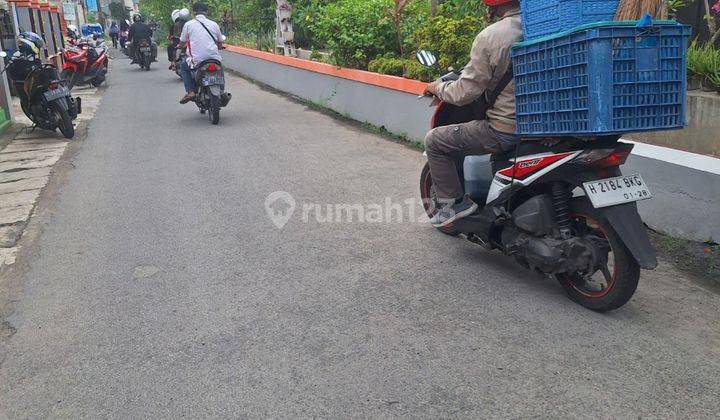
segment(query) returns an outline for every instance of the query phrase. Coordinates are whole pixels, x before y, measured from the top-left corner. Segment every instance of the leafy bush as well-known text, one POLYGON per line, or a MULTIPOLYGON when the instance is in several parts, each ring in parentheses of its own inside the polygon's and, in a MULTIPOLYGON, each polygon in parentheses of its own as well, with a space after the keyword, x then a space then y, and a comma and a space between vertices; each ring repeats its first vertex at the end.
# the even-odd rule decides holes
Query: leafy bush
POLYGON ((417 61, 409 59, 402 59, 390 56, 382 56, 372 60, 368 66, 368 70, 376 73, 406 77, 412 79, 424 81, 428 82, 434 80, 437 76, 433 70, 422 65, 417 61))
POLYGON ((438 62, 441 68, 453 67, 458 69, 463 67, 467 64, 472 43, 477 34, 486 26, 483 19, 475 16, 467 16, 459 18, 442 16, 436 16, 412 35, 413 44, 417 50, 423 49, 431 51, 438 57, 438 62))
POLYGON ((273 51, 275 46, 275 33, 274 31, 258 34, 239 31, 235 31, 227 36, 226 43, 233 45, 238 45, 264 51, 273 51))
POLYGON ((407 61, 396 57, 386 56, 382 56, 376 58, 369 62, 368 67, 369 71, 387 75, 404 76, 404 64, 407 61))
POLYGON ((693 41, 690 45, 687 51, 687 68, 690 76, 699 76, 717 88, 720 88, 720 50, 715 49, 708 43, 698 47, 697 41, 693 41))
POLYGON ((426 67, 421 64, 415 60, 407 60, 405 72, 405 77, 412 79, 428 82, 435 80, 438 76, 435 71, 431 68, 426 67))
POLYGON ((332 57, 335 64, 347 67, 366 68, 370 60, 377 56, 388 52, 397 53, 397 48, 392 23, 386 16, 386 12, 392 0, 339 0, 323 7, 322 13, 318 14, 310 27, 316 36, 332 53, 332 57))

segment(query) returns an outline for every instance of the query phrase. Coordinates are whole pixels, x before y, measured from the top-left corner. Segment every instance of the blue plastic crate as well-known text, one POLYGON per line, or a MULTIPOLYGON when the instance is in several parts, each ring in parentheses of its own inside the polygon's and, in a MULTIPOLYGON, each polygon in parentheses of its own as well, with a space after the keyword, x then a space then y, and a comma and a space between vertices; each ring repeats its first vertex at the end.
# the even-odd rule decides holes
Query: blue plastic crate
POLYGON ((584 24, 602 21, 613 21, 619 0, 520 0, 521 23, 525 41, 571 29, 584 24))
POLYGON ((683 128, 685 123, 686 77, 686 49, 691 27, 664 20, 645 27, 637 27, 634 22, 611 22, 590 24, 557 35, 514 45, 511 51, 514 75, 517 123, 517 134, 525 137, 575 135, 591 136, 683 128))

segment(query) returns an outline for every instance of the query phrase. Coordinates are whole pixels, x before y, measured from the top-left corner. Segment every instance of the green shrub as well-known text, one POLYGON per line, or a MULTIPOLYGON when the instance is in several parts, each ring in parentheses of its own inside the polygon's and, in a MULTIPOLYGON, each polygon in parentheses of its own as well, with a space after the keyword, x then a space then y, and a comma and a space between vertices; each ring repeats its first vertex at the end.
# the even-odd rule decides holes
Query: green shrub
POLYGON ((415 60, 407 60, 405 72, 405 77, 412 79, 421 81, 428 82, 435 80, 438 76, 437 72, 433 68, 429 68, 424 66, 415 60))
POLYGON ((397 53, 396 39, 391 21, 385 14, 392 0, 339 0, 324 6, 311 26, 313 32, 320 42, 326 45, 331 52, 334 63, 340 66, 366 69, 369 61, 378 56, 388 52, 397 53))
POLYGON ((374 59, 369 62, 368 67, 369 71, 388 75, 403 76, 404 72, 404 66, 405 60, 394 57, 385 56, 381 56, 374 59))
POLYGON ((323 55, 319 53, 317 49, 313 48, 311 51, 309 58, 313 61, 322 61, 323 57, 323 55))
POLYGON ((469 60, 469 55, 473 41, 477 34, 486 26, 484 20, 475 16, 466 16, 459 18, 440 16, 436 16, 414 33, 412 37, 414 47, 418 50, 423 49, 431 51, 437 56, 440 67, 444 69, 451 66, 457 69, 464 67, 469 60))
POLYGON ((706 43, 702 46, 698 46, 697 42, 693 41, 690 45, 687 51, 687 68, 689 76, 698 76, 711 83, 717 88, 720 88, 720 50, 715 49, 712 45, 706 43))
POLYGON ((433 69, 425 67, 415 60, 411 59, 402 59, 390 56, 383 56, 373 59, 368 66, 368 70, 374 72, 387 75, 402 76, 407 78, 429 82, 435 79, 437 75, 433 69))

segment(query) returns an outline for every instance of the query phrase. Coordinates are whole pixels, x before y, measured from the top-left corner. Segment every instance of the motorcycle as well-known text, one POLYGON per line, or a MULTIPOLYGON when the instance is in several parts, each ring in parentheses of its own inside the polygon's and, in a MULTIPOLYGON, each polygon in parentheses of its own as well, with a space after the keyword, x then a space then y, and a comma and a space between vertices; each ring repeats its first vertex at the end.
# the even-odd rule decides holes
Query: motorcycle
MULTIPOLYGON (((617 309, 629 301, 637 287, 641 269, 655 269, 657 260, 637 208, 637 201, 652 198, 651 192, 640 174, 623 175, 620 169, 632 151, 634 145, 618 141, 618 136, 591 139, 571 138, 554 138, 541 141, 523 141, 513 150, 502 154, 457 157, 458 174, 465 191, 480 207, 477 212, 438 230, 449 235, 461 235, 488 250, 495 249, 514 258, 523 266, 558 280, 570 299, 587 308, 601 312, 617 309)), ((431 124, 432 128, 475 120, 472 104, 460 107, 434 99, 436 108, 431 124)), ((431 218, 439 207, 430 169, 427 163, 420 174, 420 191, 426 213, 431 218)), ((433 67, 437 62, 432 52, 422 51, 417 54, 422 64, 433 67)), ((453 71, 441 77, 442 81, 456 80, 462 72, 453 71)))
POLYGON ((106 47, 102 43, 98 46, 94 46, 89 40, 80 40, 74 45, 62 51, 63 65, 61 76, 66 82, 68 87, 71 89, 75 86, 80 86, 88 84, 98 87, 105 81, 109 63, 109 58, 106 47))
POLYGON ((137 42, 137 51, 135 51, 135 59, 136 63, 140 65, 141 69, 150 70, 150 66, 153 60, 153 57, 151 41, 146 39, 144 39, 137 42))
MULTIPOLYGON (((60 130, 64 137, 70 139, 74 137, 75 130, 72 122, 81 112, 81 98, 73 98, 70 93, 70 89, 64 85, 64 81, 60 77, 56 67, 51 64, 43 64, 38 57, 31 55, 23 55, 18 51, 9 59, 6 70, 20 98, 21 107, 26 116, 39 128, 51 131, 60 130)), ((9 56, 3 50, 0 55, 4 59, 9 56)))
POLYGON ((225 107, 229 102, 231 98, 231 94, 223 91, 225 83, 223 67, 219 61, 215 60, 206 60, 198 65, 195 73, 195 77, 198 88, 197 94, 195 98, 195 102, 202 114, 207 113, 210 121, 213 125, 219 124, 220 112, 220 108, 225 107))
POLYGON ((121 31, 119 35, 119 39, 120 47, 121 50, 127 57, 131 57, 130 50, 129 52, 127 38, 128 40, 128 32, 127 30, 125 31, 121 31))

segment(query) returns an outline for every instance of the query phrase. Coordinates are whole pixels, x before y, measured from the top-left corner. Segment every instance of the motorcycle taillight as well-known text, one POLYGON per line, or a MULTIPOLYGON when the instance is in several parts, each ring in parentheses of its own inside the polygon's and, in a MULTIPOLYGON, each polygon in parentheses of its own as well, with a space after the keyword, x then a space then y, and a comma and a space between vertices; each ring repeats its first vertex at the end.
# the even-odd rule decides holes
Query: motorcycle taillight
POLYGON ((206 67, 206 71, 211 72, 215 72, 217 70, 217 66, 215 64, 211 63, 206 67))
POLYGON ((613 167, 623 165, 626 161, 631 152, 632 148, 626 149, 617 149, 612 152, 607 156, 592 163, 593 166, 602 168, 607 167, 613 167))
POLYGON ((593 149, 585 151, 572 160, 572 163, 581 164, 599 168, 618 166, 624 164, 632 150, 633 146, 630 144, 621 143, 616 149, 593 149))

